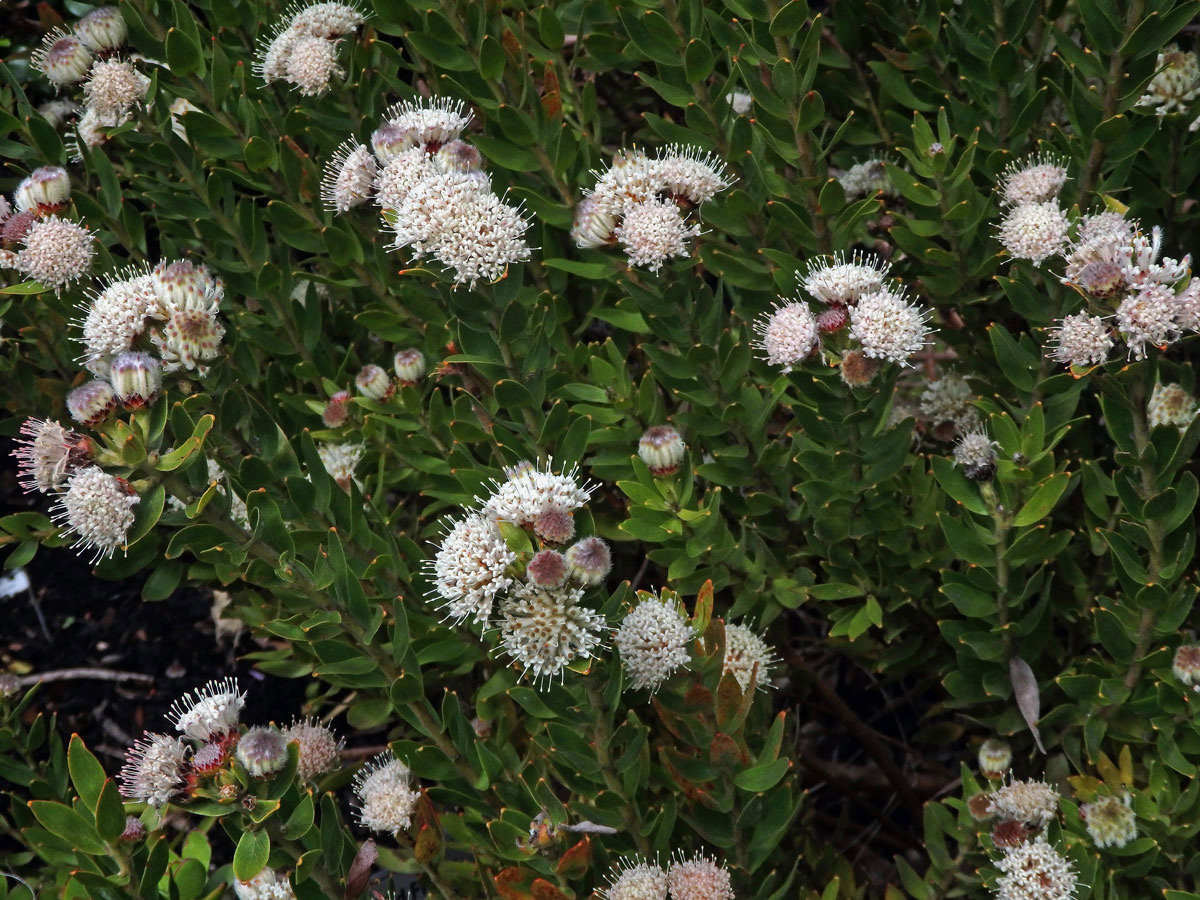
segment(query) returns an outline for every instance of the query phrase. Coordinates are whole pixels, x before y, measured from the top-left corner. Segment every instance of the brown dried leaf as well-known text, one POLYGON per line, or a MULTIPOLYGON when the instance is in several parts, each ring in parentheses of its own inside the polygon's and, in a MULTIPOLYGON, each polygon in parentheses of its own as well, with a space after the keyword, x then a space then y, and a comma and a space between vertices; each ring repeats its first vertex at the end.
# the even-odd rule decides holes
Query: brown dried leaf
POLYGON ((357 852, 347 875, 345 893, 346 900, 351 900, 361 895, 366 888, 372 868, 378 856, 377 847, 373 840, 367 839, 357 852))

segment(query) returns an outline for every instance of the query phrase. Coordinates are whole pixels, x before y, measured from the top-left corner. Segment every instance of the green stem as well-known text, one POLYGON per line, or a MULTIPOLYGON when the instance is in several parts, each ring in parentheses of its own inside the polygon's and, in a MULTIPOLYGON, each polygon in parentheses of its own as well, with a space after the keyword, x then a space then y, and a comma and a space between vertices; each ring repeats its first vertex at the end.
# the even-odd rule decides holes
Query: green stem
POLYGON ((585 683, 593 720, 592 733, 593 745, 605 782, 609 789, 621 802, 621 810, 625 827, 636 843, 639 851, 644 857, 649 858, 651 853, 649 842, 642 833, 642 827, 637 811, 626 794, 616 771, 609 750, 612 738, 607 709, 602 696, 593 679, 588 679, 585 683))

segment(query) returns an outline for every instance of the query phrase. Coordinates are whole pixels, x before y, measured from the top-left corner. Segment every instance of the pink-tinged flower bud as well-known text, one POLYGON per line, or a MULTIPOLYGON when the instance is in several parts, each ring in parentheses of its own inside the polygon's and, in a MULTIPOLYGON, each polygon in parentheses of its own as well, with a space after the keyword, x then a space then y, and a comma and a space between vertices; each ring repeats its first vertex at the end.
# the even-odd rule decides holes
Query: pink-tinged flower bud
POLYGON ((1012 751, 1009 743, 996 739, 989 739, 984 741, 979 750, 978 757, 979 768, 982 775, 989 780, 1001 780, 1010 768, 1012 760, 1012 751))
POLYGON ((650 427, 643 433, 638 446, 638 455, 654 475, 659 476, 671 475, 678 471, 686 452, 686 445, 679 433, 672 425, 650 427))
POLYGON ((165 260, 159 262, 151 272, 151 286, 158 300, 158 309, 154 313, 156 318, 167 319, 172 311, 187 309, 203 310, 214 314, 224 293, 223 283, 212 275, 206 265, 193 263, 189 260, 177 260, 169 262, 165 260))
POLYGON ((407 348, 396 352, 394 359, 394 371, 401 386, 413 386, 423 377, 426 371, 426 363, 423 353, 417 348, 407 348))
POLYGON ((164 372, 171 372, 181 369, 196 370, 203 376, 209 368, 204 364, 218 357, 225 329, 217 317, 203 310, 191 309, 180 309, 172 311, 161 331, 152 331, 151 342, 162 356, 164 372))
POLYGON ((452 172, 466 172, 482 170, 483 165, 482 155, 479 150, 472 145, 460 140, 453 140, 441 146, 433 156, 433 162, 438 171, 445 173, 452 172))
POLYGON ((322 420, 327 428, 337 428, 345 424, 349 415, 348 407, 351 396, 348 391, 339 391, 332 395, 328 401, 322 413, 322 420))
POLYGON ((126 843, 132 843, 142 839, 144 837, 146 829, 142 822, 136 817, 131 815, 127 815, 124 829, 119 840, 126 843))
POLYGON ((379 161, 385 165, 404 151, 412 146, 406 130, 395 124, 390 122, 383 125, 374 132, 371 139, 372 148, 379 161))
POLYGON ((382 402, 389 398, 395 392, 395 386, 384 369, 374 364, 365 365, 356 377, 356 386, 361 395, 375 401, 382 402))
POLYGON ((75 421, 88 427, 93 427, 103 421, 117 405, 118 400, 112 387, 107 381, 95 379, 74 389, 67 395, 66 406, 71 416, 75 421))
POLYGON ((46 166, 35 170, 19 184, 14 193, 14 201, 18 211, 51 212, 56 211, 69 201, 71 192, 70 179, 65 169, 57 166, 46 166))
POLYGON ((852 387, 859 387, 869 385, 878 371, 880 365, 878 361, 867 357, 861 350, 848 351, 842 358, 840 369, 841 378, 846 385, 852 387))
POLYGON ((162 374, 162 366, 159 360, 149 353, 141 351, 127 351, 120 354, 113 360, 110 373, 111 382, 117 397, 127 409, 137 409, 149 403, 161 388, 162 374))
POLYGON ((1183 685, 1195 687, 1200 684, 1200 646, 1189 644, 1179 646, 1173 661, 1173 674, 1183 685))
POLYGON ((287 746, 288 742, 280 731, 272 726, 257 726, 248 730, 238 741, 235 757, 251 777, 264 777, 278 772, 286 766, 288 758, 287 746))
POLYGON ((93 51, 100 52, 118 49, 124 44, 127 36, 126 24, 118 8, 109 6, 95 9, 78 21, 74 28, 75 35, 93 51))
POLYGON ((31 61, 34 67, 45 75, 56 88, 78 82, 86 76, 92 64, 92 56, 84 42, 59 28, 47 34, 42 44, 31 56, 31 61))
POLYGON ((608 245, 615 240, 614 233, 617 222, 617 216, 612 203, 608 202, 603 198, 589 196, 580 201, 576 208, 570 235, 579 248, 596 248, 608 245))
POLYGON ((566 557, 571 576, 585 585, 599 585, 604 579, 612 567, 611 552, 606 542, 601 538, 593 536, 581 540, 567 550, 566 557))
POLYGON ((816 318, 817 331, 822 334, 832 334, 845 326, 848 320, 848 314, 846 306, 839 304, 832 304, 820 312, 816 318))
POLYGON ((530 581, 538 586, 552 588, 561 586, 566 580, 568 573, 568 564, 566 558, 556 550, 544 549, 534 555, 527 566, 526 574, 530 581))
POLYGON ((198 775, 210 775, 222 768, 229 757, 232 742, 227 738, 235 734, 231 732, 208 742, 195 753, 191 762, 193 772, 198 775))
POLYGON ((32 226, 39 218, 36 211, 24 211, 15 213, 6 219, 0 237, 5 245, 10 245, 21 242, 32 226))
POLYGON ((1083 266, 1079 273, 1076 281, 1077 285, 1085 291, 1098 298, 1109 298, 1114 297, 1121 292, 1125 285, 1124 276, 1122 268, 1113 262, 1105 261, 1094 261, 1083 266))
POLYGON ((535 533, 548 543, 561 544, 571 539, 575 529, 573 518, 569 513, 557 507, 550 506, 544 509, 534 520, 533 525, 535 533))
POLYGON ((301 781, 310 781, 322 774, 336 769, 340 762, 342 745, 329 728, 312 719, 297 720, 282 733, 286 743, 297 742, 299 750, 297 776, 301 781))

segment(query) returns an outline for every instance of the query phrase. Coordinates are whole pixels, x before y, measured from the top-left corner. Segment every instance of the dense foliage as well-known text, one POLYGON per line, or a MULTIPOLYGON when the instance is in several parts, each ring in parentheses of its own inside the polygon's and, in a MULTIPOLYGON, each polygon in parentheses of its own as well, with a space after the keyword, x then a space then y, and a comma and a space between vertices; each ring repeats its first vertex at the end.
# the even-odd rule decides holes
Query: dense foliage
POLYGON ((196 585, 228 593, 225 611, 265 640, 248 654, 260 673, 308 680, 308 702, 265 723, 240 723, 241 691, 221 672, 132 750, 122 778, 55 726, 39 692, 1 684, 2 898, 359 897, 404 872, 441 897, 635 900, 816 897, 1195 898, 1200 871, 1195 572, 1195 361, 1200 295, 1186 255, 1196 242, 1200 93, 1195 0, 926 0, 916 3, 695 0, 398 3, 286 8, 272 0, 122 0, 116 13, 71 1, 14 10, 0 80, 3 207, 3 422, 31 491, 27 506, 0 519, 8 569, 79 543, 104 580, 142 576, 144 604, 196 585), (390 749, 366 767, 337 758, 374 731, 390 749))

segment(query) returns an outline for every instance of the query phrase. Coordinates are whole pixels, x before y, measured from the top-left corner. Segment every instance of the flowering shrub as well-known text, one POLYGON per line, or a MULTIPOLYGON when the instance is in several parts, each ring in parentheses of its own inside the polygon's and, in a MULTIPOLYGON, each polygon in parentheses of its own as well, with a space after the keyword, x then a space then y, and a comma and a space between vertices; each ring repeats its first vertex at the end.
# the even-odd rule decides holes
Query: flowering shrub
POLYGON ((40 4, 38 25, 13 19, 0 80, 0 134, 8 162, 0 204, 5 430, 25 497, 0 523, 9 570, 43 553, 85 552, 99 579, 128 580, 151 605, 187 587, 216 591, 259 642, 244 654, 259 675, 308 680, 308 703, 245 722, 246 686, 220 671, 140 733, 116 775, 78 736, 60 736, 34 676, 0 675, 0 774, 6 793, 0 898, 352 898, 404 892, 403 874, 431 895, 519 900, 727 900, 731 898, 1194 898, 1200 656, 1195 634, 1196 357, 1200 280, 1193 279, 1200 111, 1194 0, 870 3, 745 0, 515 4, 124 0, 116 7, 40 4))

